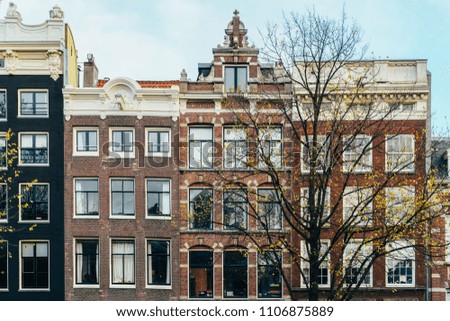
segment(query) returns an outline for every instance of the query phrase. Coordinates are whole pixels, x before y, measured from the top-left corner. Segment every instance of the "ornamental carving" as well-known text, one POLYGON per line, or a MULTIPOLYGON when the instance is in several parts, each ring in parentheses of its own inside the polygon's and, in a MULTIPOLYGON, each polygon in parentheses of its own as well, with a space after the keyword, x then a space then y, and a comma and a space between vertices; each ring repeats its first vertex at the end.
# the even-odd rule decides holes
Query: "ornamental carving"
POLYGON ((12 2, 10 2, 9 5, 6 15, 6 17, 11 18, 16 18, 20 20, 22 20, 21 14, 17 11, 17 5, 12 2))
POLYGON ((57 5, 55 5, 52 10, 49 11, 50 19, 60 19, 60 20, 64 19, 64 11, 57 5))
POLYGON ((9 49, 3 55, 5 58, 5 65, 7 73, 12 74, 16 71, 16 68, 18 64, 18 54, 15 52, 9 49))
POLYGON ((59 76, 62 72, 61 65, 61 58, 62 52, 57 50, 49 50, 46 54, 48 58, 48 61, 50 73, 50 77, 54 80, 56 81, 59 77, 59 76))

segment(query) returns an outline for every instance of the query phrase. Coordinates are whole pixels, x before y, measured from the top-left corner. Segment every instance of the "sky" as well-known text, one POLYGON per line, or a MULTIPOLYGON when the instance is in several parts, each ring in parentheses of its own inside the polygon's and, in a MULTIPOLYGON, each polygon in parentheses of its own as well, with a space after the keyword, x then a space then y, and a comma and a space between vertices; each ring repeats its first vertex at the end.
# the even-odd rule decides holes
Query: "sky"
MULTIPOLYGON (((231 19, 235 9, 239 10, 241 19, 247 29, 250 42, 261 48, 262 44, 261 38, 268 23, 281 23, 284 15, 293 12, 301 13, 313 6, 318 14, 338 19, 345 4, 345 12, 360 25, 364 33, 363 40, 369 45, 368 58, 413 59, 428 59, 428 69, 432 74, 432 128, 435 135, 450 136, 450 100, 445 98, 450 86, 450 0, 260 0, 11 0, 16 4, 25 24, 39 24, 48 19, 50 9, 57 3, 65 13, 65 20, 70 26, 74 35, 80 63, 86 60, 86 55, 91 52, 99 69, 99 78, 129 77, 138 80, 179 80, 181 70, 185 69, 190 79, 197 79, 197 63, 211 62, 212 58, 212 49, 223 42, 224 30, 231 19)), ((5 17, 9 1, 2 0, 0 6, 0 17, 5 17)))

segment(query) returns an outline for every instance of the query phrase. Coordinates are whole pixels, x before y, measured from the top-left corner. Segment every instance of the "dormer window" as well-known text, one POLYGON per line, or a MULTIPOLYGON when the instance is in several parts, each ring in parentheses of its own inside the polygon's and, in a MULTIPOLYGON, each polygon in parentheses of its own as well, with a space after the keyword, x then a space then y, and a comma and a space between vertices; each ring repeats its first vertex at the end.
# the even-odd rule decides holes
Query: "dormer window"
POLYGON ((226 66, 225 69, 225 75, 224 79, 225 89, 226 92, 247 92, 247 67, 238 66, 226 66))

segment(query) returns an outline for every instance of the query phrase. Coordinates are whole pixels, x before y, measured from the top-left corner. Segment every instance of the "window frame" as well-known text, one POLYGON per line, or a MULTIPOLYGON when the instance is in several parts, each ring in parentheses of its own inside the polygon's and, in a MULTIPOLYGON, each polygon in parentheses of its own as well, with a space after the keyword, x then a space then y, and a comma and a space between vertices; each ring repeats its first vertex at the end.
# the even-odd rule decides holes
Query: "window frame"
MULTIPOLYGON (((9 135, 5 132, 0 132, 0 141, 4 141, 5 147, 4 146, 4 151, 2 150, 3 148, 0 148, 0 171, 9 169, 8 168, 8 141, 7 136, 9 135)), ((0 142, 0 147, 1 147, 1 143, 0 142)))
POLYGON ((279 125, 271 125, 263 128, 258 128, 258 139, 259 143, 258 150, 258 164, 259 168, 267 168, 267 164, 263 161, 262 156, 266 156, 265 153, 266 147, 268 144, 269 154, 269 159, 274 168, 278 168, 279 169, 283 168, 283 126, 279 125), (277 134, 274 132, 279 130, 280 139, 275 139, 271 136, 275 136, 272 134, 267 139, 267 133, 271 132, 277 134), (276 145, 279 144, 279 147, 276 145))
MULTIPOLYGON (((305 217, 306 213, 305 215, 304 209, 308 207, 309 206, 307 202, 309 201, 309 196, 304 197, 305 193, 309 193, 309 187, 303 187, 301 188, 300 189, 300 198, 301 196, 300 202, 301 218, 305 217)), ((321 218, 324 219, 329 218, 331 214, 331 189, 330 187, 326 187, 325 196, 325 201, 323 205, 327 207, 324 212, 324 216, 321 218)), ((330 223, 328 222, 323 224, 324 228, 330 227, 330 223)), ((317 193, 315 196, 315 201, 317 198, 317 193)), ((316 192, 320 192, 317 189, 316 192)))
MULTIPOLYGON (((405 219, 405 215, 410 209, 406 204, 413 206, 414 206, 415 202, 415 186, 394 186, 390 187, 384 187, 386 211, 385 212, 385 225, 391 226, 400 223, 405 219), (413 202, 411 205, 411 200, 408 200, 408 198, 412 198, 413 202), (392 217, 389 214, 394 213, 392 217)), ((410 218, 407 215, 406 219, 410 218)))
POLYGON ((109 154, 109 158, 118 159, 116 158, 123 159, 134 159, 135 157, 136 148, 135 143, 136 145, 135 127, 109 127, 109 149, 108 147, 109 154), (121 136, 122 142, 120 146, 122 150, 127 145, 123 143, 124 133, 127 132, 132 132, 132 140, 131 145, 132 151, 127 151, 123 150, 117 151, 115 150, 114 141, 114 134, 117 132, 121 132, 121 136))
POLYGON ((18 137, 19 146, 18 159, 18 166, 22 166, 43 167, 50 166, 50 144, 49 133, 47 132, 19 132, 18 137), (45 163, 24 163, 22 160, 22 137, 25 135, 32 135, 33 147, 31 148, 26 148, 31 150, 35 151, 39 149, 44 149, 42 148, 36 148, 36 136, 46 136, 46 144, 47 158, 47 162, 45 163))
POLYGON ((223 92, 232 94, 235 93, 244 93, 248 92, 249 82, 249 65, 245 64, 246 65, 232 65, 226 64, 228 65, 223 65, 223 88, 224 88, 223 92), (240 69, 245 69, 245 88, 239 88, 240 84, 239 79, 239 74, 237 71, 240 69), (233 82, 233 87, 227 88, 227 69, 229 70, 233 70, 233 76, 232 74, 233 79, 232 84, 233 82))
MULTIPOLYGON (((146 278, 146 288, 153 289, 172 289, 172 279, 173 275, 172 270, 172 259, 173 255, 172 250, 172 243, 170 239, 164 239, 146 238, 146 259, 145 264, 146 274, 145 272, 146 278), (167 242, 167 248, 169 252, 166 256, 165 254, 167 265, 168 271, 165 272, 168 274, 169 282, 165 284, 159 284, 149 283, 150 271, 150 264, 149 260, 152 258, 153 254, 149 253, 149 246, 152 241, 163 242, 167 242)), ((162 257, 164 255, 157 255, 162 257)))
POLYGON ((172 132, 170 127, 152 127, 148 128, 145 128, 145 156, 148 157, 171 157, 172 139, 172 132), (169 133, 168 134, 168 141, 167 152, 165 151, 156 152, 150 151, 149 147, 150 141, 149 137, 150 133, 157 133, 159 134, 165 132, 169 133))
MULTIPOLYGON (((300 241, 301 257, 300 267, 303 271, 305 269, 310 270, 310 263, 306 261, 302 258, 305 257, 309 257, 306 246, 306 242, 303 240, 300 241)), ((328 252, 326 260, 323 260, 320 266, 319 265, 319 269, 326 269, 327 271, 327 280, 328 280, 327 284, 319 284, 318 287, 321 288, 329 288, 330 286, 330 252, 328 252), (322 264, 326 264, 326 267, 322 267, 322 264)), ((329 246, 330 246, 330 240, 328 239, 322 239, 320 240, 321 244, 321 252, 326 244, 327 248, 323 251, 327 251, 329 246)), ((300 272, 301 287, 303 288, 307 288, 307 284, 305 284, 305 281, 300 272)), ((324 254, 320 254, 321 257, 324 254)), ((309 279, 309 273, 308 275, 308 281, 309 279)))
POLYGON ((135 179, 130 177, 110 177, 109 182, 109 219, 134 219, 136 216, 136 196, 135 179), (122 210, 124 210, 124 203, 125 205, 124 199, 127 194, 132 194, 133 204, 133 214, 127 214, 123 213, 119 214, 114 214, 113 207, 114 209, 113 198, 114 200, 113 193, 120 193, 120 197, 122 198, 122 210), (126 181, 132 181, 133 191, 123 191, 123 186, 126 181), (113 191, 113 181, 121 181, 122 189, 121 191, 113 191))
MULTIPOLYGON (((322 161, 321 161, 322 167, 325 165, 326 168, 328 168, 330 164, 330 159, 329 151, 331 147, 330 144, 330 137, 326 135, 317 135, 318 145, 320 142, 320 151, 318 156, 318 160, 323 157, 322 161)), ((309 174, 311 170, 309 165, 306 163, 309 163, 309 152, 307 158, 308 162, 305 162, 304 158, 307 151, 305 144, 306 140, 306 136, 302 136, 301 139, 301 174, 309 174)), ((312 144, 313 135, 308 135, 307 141, 312 144)), ((324 172, 323 168, 320 168, 321 166, 318 166, 317 173, 322 173, 324 172)))
MULTIPOLYGON (((74 177, 73 180, 73 218, 80 219, 99 219, 100 215, 100 193, 99 178, 97 177, 74 177), (97 208, 98 212, 97 215, 87 214, 78 214, 77 211, 77 196, 76 183, 78 180, 81 181, 96 180, 97 184, 97 208)), ((87 193, 93 193, 93 191, 87 191, 87 193)), ((85 191, 81 191, 81 192, 86 193, 85 191)))
MULTIPOLYGON (((20 257, 19 266, 19 291, 28 291, 32 292, 43 291, 50 291, 51 277, 51 267, 50 269, 51 258, 50 254, 51 254, 50 240, 28 240, 20 240, 19 243, 20 244, 19 249, 19 259, 20 257), (43 288, 32 288, 24 287, 24 281, 23 279, 24 275, 24 271, 23 252, 22 245, 27 243, 32 243, 34 244, 43 243, 47 244, 47 266, 48 264, 47 273, 47 287, 43 288)), ((36 259, 36 252, 32 258, 36 259)), ((36 272, 33 273, 36 274, 36 272)))
POLYGON ((278 199, 277 193, 274 188, 266 187, 262 187, 257 189, 257 210, 258 212, 256 215, 260 217, 257 223, 257 230, 280 231, 283 229, 283 220, 284 216, 282 210, 281 200, 278 199), (278 220, 280 226, 275 228, 272 227, 272 221, 269 217, 269 221, 270 226, 266 230, 261 224, 262 216, 267 217, 267 213, 265 213, 264 208, 267 204, 272 204, 271 207, 273 208, 277 208, 279 212, 279 216, 278 220), (266 198, 271 195, 263 196, 267 199, 261 199, 261 191, 266 191, 271 194, 276 198, 273 200, 266 198))
MULTIPOLYGON (((191 296, 191 281, 189 277, 188 281, 188 299, 205 300, 210 300, 215 298, 215 292, 214 294, 215 286, 214 288, 215 283, 214 280, 215 280, 214 257, 214 253, 213 249, 192 249, 188 251, 188 275, 191 275, 191 268, 204 269, 207 273, 206 277, 208 278, 209 271, 211 274, 211 294, 209 297, 207 292, 205 296, 191 296), (191 265, 191 254, 194 252, 204 252, 209 254, 211 258, 211 262, 210 266, 207 261, 205 264, 191 265)), ((208 286, 208 279, 206 283, 208 286)))
POLYGON ((257 262, 256 266, 257 272, 257 299, 267 300, 282 299, 283 297, 283 280, 282 276, 283 264, 283 252, 279 248, 275 250, 266 250, 263 252, 257 252, 257 262), (268 296, 260 295, 260 275, 263 275, 262 271, 260 271, 260 267, 264 266, 265 267, 269 267, 272 269, 276 269, 278 265, 274 264, 268 264, 267 260, 265 260, 265 264, 261 264, 262 261, 261 256, 265 256, 267 252, 274 253, 275 256, 278 256, 278 260, 280 260, 281 266, 280 270, 277 271, 280 284, 279 283, 280 292, 279 296, 272 296, 274 297, 268 296))
MULTIPOLYGON (((363 239, 351 239, 346 245, 343 255, 343 262, 344 262, 343 266, 344 272, 343 276, 345 284, 349 285, 346 278, 347 274, 346 268, 351 268, 356 265, 354 261, 352 266, 348 266, 349 255, 351 257, 350 260, 355 257, 356 253, 349 253, 349 245, 354 243, 358 249, 359 246, 360 250, 357 252, 362 256, 367 256, 367 252, 373 251, 372 245, 366 244, 362 244, 363 239)), ((364 280, 361 284, 361 287, 367 288, 373 286, 373 266, 374 265, 370 266, 368 274, 364 277, 369 277, 369 282, 366 284, 364 280)), ((357 282, 352 283, 352 286, 356 285, 359 281, 360 277, 358 274, 357 278, 357 282)), ((360 264, 357 269, 363 269, 360 264)))
POLYGON ((99 156, 99 128, 97 127, 74 127, 73 130, 73 156, 99 156), (80 132, 96 132, 96 151, 79 151, 78 148, 78 133, 80 132))
MULTIPOLYGON (((344 223, 348 221, 347 208, 353 208, 351 215, 358 215, 354 213, 356 210, 360 211, 358 204, 359 205, 366 205, 362 208, 370 211, 370 217, 367 217, 367 222, 363 222, 363 217, 359 220, 355 221, 352 225, 356 227, 367 227, 372 225, 374 219, 373 214, 373 203, 372 188, 363 186, 348 186, 344 188, 344 193, 342 198, 342 202, 343 220, 344 223), (354 196, 363 198, 365 199, 357 200, 356 205, 358 206, 353 206, 352 201, 348 199, 356 197, 354 196), (365 195, 360 195, 368 193, 369 195, 366 199, 365 195), (367 199, 371 199, 367 204, 367 199)), ((366 213, 362 215, 367 215, 366 213)))
MULTIPOLYGON (((27 223, 25 224, 34 223, 40 223, 38 224, 46 223, 50 223, 51 205, 51 197, 50 199, 51 193, 50 184, 48 183, 41 182, 37 182, 35 183, 19 183, 19 195, 21 195, 21 197, 19 197, 19 218, 18 222, 21 223, 27 223), (36 220, 38 219, 30 220, 24 220, 22 216, 22 199, 24 198, 24 194, 22 191, 22 187, 26 187, 27 186, 31 187, 38 186, 47 186, 47 219, 45 220, 36 220)), ((39 203, 43 203, 45 202, 41 202, 39 203)))
MULTIPOLYGON (((6 287, 2 288, 0 286, 0 292, 8 292, 9 290, 9 257, 8 259, 9 253, 9 247, 8 240, 2 240, 4 239, 0 240, 0 253, 2 253, 3 250, 5 254, 6 267, 6 271, 3 271, 6 276, 5 275, 6 283, 6 287)), ((1 268, 0 266, 0 273, 2 273, 1 268)), ((0 255, 0 260, 1 258, 1 254, 0 255)))
POLYGON ((242 188, 227 188, 223 190, 222 197, 223 198, 222 203, 223 204, 222 209, 222 219, 223 229, 232 231, 241 230, 247 230, 248 228, 248 189, 243 190, 242 188), (232 215, 235 219, 234 220, 236 224, 237 213, 236 211, 237 207, 236 204, 241 204, 243 209, 245 207, 243 214, 242 212, 244 226, 238 228, 234 227, 235 224, 231 225, 226 223, 226 215, 225 210, 227 201, 226 194, 230 193, 238 193, 236 194, 232 194, 231 197, 235 195, 238 197, 243 198, 243 200, 232 199, 230 203, 231 203, 231 207, 235 210, 232 215))
POLYGON ((205 126, 198 125, 193 126, 189 126, 188 131, 189 131, 188 138, 188 155, 189 169, 200 170, 209 170, 214 168, 214 155, 215 157, 214 148, 214 125, 203 125, 205 126), (196 129, 209 129, 211 132, 211 140, 195 139, 193 134, 191 134, 191 131, 196 129), (199 162, 195 162, 201 166, 195 167, 193 165, 194 161, 192 150, 193 152, 192 145, 194 143, 200 143, 200 158, 199 162), (209 149, 211 150, 211 155, 206 155, 206 159, 203 152, 205 148, 209 143, 210 145, 209 149))
MULTIPOLYGON (((402 251, 414 251, 414 257, 406 259, 400 260, 390 257, 394 254, 388 252, 385 256, 385 281, 386 287, 392 288, 393 287, 402 287, 400 288, 415 287, 416 285, 416 252, 413 247, 414 242, 411 240, 402 239, 400 240, 395 240, 396 244, 388 243, 387 246, 389 248, 396 248, 397 250, 393 253, 398 253, 402 251), (389 260, 401 262, 406 261, 411 261, 411 276, 412 282, 409 284, 403 284, 389 283, 389 266, 390 268, 389 260), (404 249, 398 249, 402 247, 409 242, 412 246, 404 249)), ((408 277, 407 273, 404 277, 408 277)), ((405 256, 405 254, 401 254, 405 256)), ((394 270, 395 272, 395 265, 394 270)))
POLYGON ((249 167, 244 163, 248 162, 249 156, 249 143, 247 139, 246 127, 223 126, 223 134, 222 138, 223 142, 222 158, 223 158, 222 165, 224 169, 237 170, 245 170, 249 167), (244 139, 226 139, 226 131, 229 130, 236 132, 236 130, 243 130, 246 138, 244 139), (243 161, 238 161, 237 144, 245 144, 246 151, 245 156, 243 161), (231 166, 226 166, 231 162, 228 162, 227 151, 232 150, 232 157, 231 166), (238 164, 244 162, 241 166, 237 166, 238 164), (230 144, 233 147, 229 147, 230 144))
MULTIPOLYGON (((133 238, 110 238, 110 254, 109 258, 110 276, 110 288, 136 288, 137 281, 136 260, 136 240, 133 238), (114 283, 114 255, 122 255, 122 266, 124 263, 124 255, 133 255, 133 282, 127 283, 114 283), (133 243, 133 254, 125 253, 116 253, 118 254, 113 253, 113 244, 118 242, 127 243, 133 243)), ((124 270, 122 277, 126 276, 124 270)))
POLYGON ((100 277, 101 272, 100 265, 100 243, 99 238, 74 238, 73 247, 74 245, 73 252, 73 288, 100 288, 100 277), (97 273, 97 283, 77 283, 78 261, 78 256, 81 255, 83 261, 84 255, 82 252, 81 254, 77 253, 77 244, 84 242, 94 242, 95 240, 97 243, 96 263, 97 273))
MULTIPOLYGON (((249 297, 249 257, 247 249, 227 249, 222 252, 222 283, 223 299, 227 300, 240 299, 248 299, 249 297), (239 253, 246 252, 243 255, 245 262, 246 274, 245 272, 246 280, 246 291, 245 296, 228 296, 227 294, 225 274, 227 267, 234 268, 232 267, 238 268, 242 268, 245 266, 236 264, 234 265, 226 265, 226 255, 233 252, 239 253)), ((236 273, 237 276, 241 274, 236 273)))
MULTIPOLYGON (((213 223, 214 215, 214 190, 212 187, 208 187, 200 188, 194 187, 188 189, 188 199, 189 219, 188 226, 189 230, 193 230, 208 231, 214 230, 214 221, 213 223), (192 191, 209 191, 211 194, 211 206, 209 220, 209 228, 204 228, 192 227, 193 225, 193 214, 191 214, 191 203, 196 202, 191 200, 191 192, 194 192, 192 191)), ((200 193, 195 196, 197 196, 201 194, 201 192, 200 193)))
MULTIPOLYGON (((352 135, 347 135, 343 137, 343 141, 344 147, 342 155, 342 161, 343 163, 342 168, 344 173, 368 173, 372 172, 373 164, 373 147, 372 136, 361 134, 363 135, 350 136, 352 135), (354 151, 358 149, 351 145, 359 139, 365 139, 369 140, 365 142, 362 147, 363 151, 354 151), (355 156, 358 161, 347 160, 346 157, 355 156), (367 156, 369 165, 366 165, 364 161, 367 156), (348 151, 348 147, 352 149, 351 151, 348 151), (349 138, 353 142, 348 142, 349 138), (363 161, 363 164, 360 162, 363 161)), ((361 146, 357 146, 358 148, 361 146)))
POLYGON ((38 88, 34 89, 30 88, 31 89, 18 89, 18 118, 49 118, 50 114, 50 102, 49 91, 50 90, 41 88, 39 90, 38 88), (39 115, 33 114, 29 115, 25 114, 22 114, 22 93, 32 93, 34 98, 33 99, 33 109, 36 110, 36 106, 35 95, 37 93, 46 93, 47 103, 46 110, 46 114, 44 115, 39 115))
POLYGON ((172 180, 169 178, 156 178, 150 177, 152 178, 146 178, 145 181, 145 218, 147 219, 162 220, 171 220, 172 218, 173 207, 172 204, 172 180), (158 193, 158 196, 162 195, 169 194, 169 212, 171 212, 167 215, 165 214, 157 215, 149 215, 148 211, 149 209, 148 198, 150 193, 158 193), (169 184, 169 192, 159 192, 149 191, 148 184, 152 181, 168 182, 169 184))
MULTIPOLYGON (((0 187, 3 186, 4 186, 5 194, 5 213, 4 217, 1 217, 0 215, 0 223, 7 223, 9 218, 9 208, 8 189, 8 184, 6 183, 0 183, 0 187)), ((0 197, 0 206, 2 206, 1 202, 2 202, 0 197)), ((1 207, 0 209, 0 214, 1 212, 1 207)))
MULTIPOLYGON (((3 122, 8 121, 8 114, 7 91, 6 89, 0 89, 0 97, 1 97, 1 93, 4 93, 4 106, 5 116, 3 117, 1 117, 1 107, 0 110, 0 122, 3 122)), ((0 107, 1 105, 1 98, 0 99, 0 107)))
POLYGON ((392 172, 405 173, 415 173, 416 164, 415 153, 415 138, 413 134, 400 134, 396 135, 386 135, 385 144, 385 172, 394 173, 392 172), (392 143, 398 139, 405 139, 407 138, 411 139, 411 147, 412 151, 410 152, 394 151, 396 152, 389 152, 389 147, 392 143), (396 157, 399 159, 404 156, 408 157, 408 154, 410 158, 411 156, 411 160, 407 162, 407 166, 397 162, 393 163, 389 160, 392 157, 396 157), (397 169, 400 165, 401 168, 397 169), (408 168, 411 166, 413 168, 408 168))

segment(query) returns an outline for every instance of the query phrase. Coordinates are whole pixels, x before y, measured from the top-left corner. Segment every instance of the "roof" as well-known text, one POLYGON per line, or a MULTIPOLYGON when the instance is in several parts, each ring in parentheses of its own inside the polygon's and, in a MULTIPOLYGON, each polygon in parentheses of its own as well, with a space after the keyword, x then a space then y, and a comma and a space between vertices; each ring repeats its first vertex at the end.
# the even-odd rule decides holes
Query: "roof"
MULTIPOLYGON (((137 81, 139 85, 143 88, 170 88, 173 86, 179 86, 179 81, 177 80, 169 80, 167 81, 137 81)), ((97 87, 104 87, 109 80, 110 79, 101 79, 103 80, 98 80, 97 85, 97 87)))

